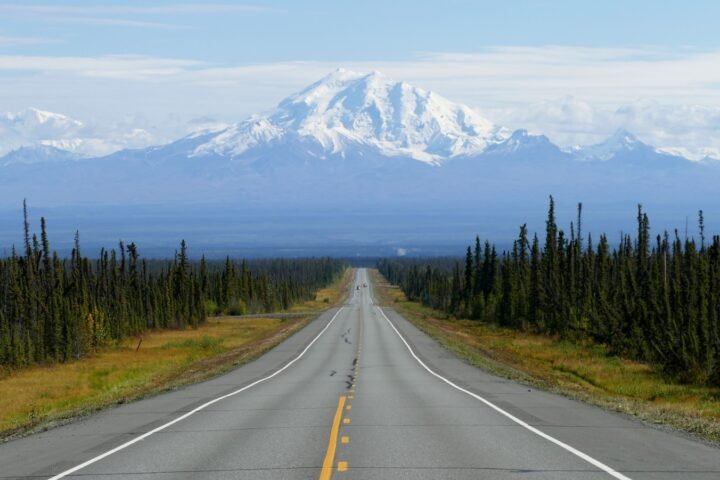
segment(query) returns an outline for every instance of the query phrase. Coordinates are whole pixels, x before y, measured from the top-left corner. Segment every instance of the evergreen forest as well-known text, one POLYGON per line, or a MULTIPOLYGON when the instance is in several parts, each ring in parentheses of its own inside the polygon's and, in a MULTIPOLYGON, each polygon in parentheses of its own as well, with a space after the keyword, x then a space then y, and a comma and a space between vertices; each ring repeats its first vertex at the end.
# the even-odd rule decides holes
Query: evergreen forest
POLYGON ((624 234, 613 244, 606 234, 595 238, 582 235, 582 204, 578 205, 577 220, 570 224, 569 232, 560 229, 556 221, 554 201, 551 196, 543 240, 536 234, 531 237, 524 224, 511 248, 501 252, 489 242, 476 237, 474 245, 468 246, 464 259, 383 259, 378 262, 379 271, 391 282, 399 285, 409 299, 459 318, 469 318, 517 329, 547 334, 573 341, 590 340, 607 346, 610 354, 650 362, 671 377, 687 383, 720 385, 720 236, 706 237, 702 210, 698 216, 699 238, 691 238, 676 231, 652 236, 648 216, 639 205, 637 211, 637 231, 634 235, 624 234))
POLYGON ((0 366, 14 367, 38 363, 61 362, 86 356, 102 345, 154 329, 179 329, 196 327, 205 321, 208 315, 270 312, 288 308, 295 303, 313 298, 316 291, 339 278, 346 267, 343 261, 327 258, 207 261, 204 257, 199 261, 190 260, 185 240, 172 260, 154 260, 142 258, 137 244, 120 242, 116 249, 102 250, 97 258, 84 257, 77 233, 70 258, 61 258, 51 249, 45 219, 41 219, 39 236, 31 233, 25 206, 24 241, 22 251, 13 250, 7 258, 0 258, 0 366))

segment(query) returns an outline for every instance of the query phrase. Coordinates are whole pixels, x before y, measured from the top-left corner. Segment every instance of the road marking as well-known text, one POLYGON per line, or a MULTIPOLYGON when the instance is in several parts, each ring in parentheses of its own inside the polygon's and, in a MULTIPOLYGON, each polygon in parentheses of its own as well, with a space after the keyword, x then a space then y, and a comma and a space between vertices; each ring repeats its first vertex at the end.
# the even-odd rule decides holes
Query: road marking
POLYGON ((326 453, 320 475, 319 480, 330 480, 332 473, 340 425, 340 421, 346 400, 346 396, 340 396, 339 399, 338 404, 332 425, 326 453))
POLYGON ((343 420, 343 424, 350 424, 350 419, 348 418, 344 418, 343 420))
POLYGON ((337 468, 338 472, 344 472, 348 470, 348 463, 345 461, 340 461, 339 463, 338 461, 338 466, 337 468))
POLYGON ((613 477, 620 480, 631 480, 630 478, 616 471, 610 467, 579 450, 553 437, 530 425, 482 397, 468 390, 461 387, 430 369, 416 354, 402 335, 390 320, 381 308, 377 307, 382 315, 404 344, 414 359, 427 371, 432 375, 454 388, 480 401, 497 412, 533 433, 551 442, 582 459, 598 468, 613 477))
POLYGON ((344 444, 348 444, 349 442, 349 436, 342 436, 341 439, 341 443, 344 444))
POLYGON ((99 461, 130 446, 147 438, 152 435, 169 427, 220 401, 236 395, 247 390, 280 374, 304 356, 312 346, 327 330, 344 308, 342 306, 335 314, 328 323, 313 339, 302 351, 299 355, 290 361, 281 368, 273 373, 237 390, 209 401, 182 415, 173 420, 162 425, 108 451, 89 460, 56 475, 48 480, 58 480, 99 461))

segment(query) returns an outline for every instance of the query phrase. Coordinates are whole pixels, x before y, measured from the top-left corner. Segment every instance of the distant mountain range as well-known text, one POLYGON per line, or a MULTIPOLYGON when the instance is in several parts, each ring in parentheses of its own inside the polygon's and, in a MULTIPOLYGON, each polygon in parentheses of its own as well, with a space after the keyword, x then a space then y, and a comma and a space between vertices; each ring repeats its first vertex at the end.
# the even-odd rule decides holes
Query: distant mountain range
MULTIPOLYGON (((494 124, 469 107, 452 102, 434 92, 426 91, 403 82, 394 82, 377 72, 362 74, 339 69, 333 73, 284 100, 268 114, 255 116, 234 125, 196 132, 175 142, 158 147, 122 152, 120 157, 137 156, 202 158, 217 157, 236 159, 243 157, 273 155, 275 150, 291 147, 318 158, 335 155, 350 156, 360 151, 386 157, 404 157, 437 166, 455 158, 539 150, 545 155, 550 154, 583 162, 621 160, 666 161, 672 157, 684 159, 681 155, 656 149, 639 141, 633 134, 621 129, 603 143, 563 150, 555 146, 544 136, 531 134, 524 130, 513 131, 494 124)), ((4 122, 18 126, 11 138, 0 139, 5 144, 17 144, 23 130, 33 131, 32 137, 61 137, 23 145, 0 158, 0 165, 79 159, 94 160, 91 156, 78 152, 80 145, 87 141, 82 134, 83 124, 63 115, 30 108, 22 112, 4 117, 4 122)), ((8 133, 0 129, 0 136, 8 133)))
MULTIPOLYGON (((634 204, 643 203, 655 208, 660 226, 674 226, 701 207, 720 215, 717 192, 720 181, 720 162, 712 160, 695 161, 649 146, 623 129, 600 144, 561 150, 545 136, 495 125, 468 107, 403 82, 395 82, 378 73, 363 74, 339 70, 286 99, 273 110, 229 126, 196 132, 169 144, 147 148, 123 150, 107 156, 91 158, 47 142, 19 148, 0 158, 0 208, 15 208, 24 197, 34 205, 47 207, 104 205, 144 207, 151 205, 182 213, 189 205, 225 208, 234 211, 311 214, 329 209, 372 216, 389 211, 407 217, 435 211, 439 230, 447 216, 471 211, 475 229, 506 235, 531 214, 536 221, 550 193, 571 205, 582 200, 596 210, 596 226, 607 228, 625 227, 617 215, 631 218, 634 204)), ((72 129, 81 127, 65 117, 34 111, 36 119, 72 129)), ((401 238, 394 234, 374 240, 391 243, 401 238)))

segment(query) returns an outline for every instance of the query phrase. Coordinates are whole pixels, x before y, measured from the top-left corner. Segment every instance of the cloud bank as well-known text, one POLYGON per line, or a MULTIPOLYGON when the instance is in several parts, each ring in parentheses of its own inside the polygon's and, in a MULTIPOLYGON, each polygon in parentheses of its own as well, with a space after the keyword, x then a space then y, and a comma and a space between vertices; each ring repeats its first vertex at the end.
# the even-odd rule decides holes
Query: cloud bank
MULTIPOLYGON (((282 62, 246 65, 218 65, 194 59, 124 55, 120 56, 68 57, 0 55, 0 104, 15 111, 33 105, 92 121, 118 122, 121 118, 146 118, 146 124, 158 129, 158 137, 169 137, 182 129, 199 116, 214 121, 235 122, 272 107, 282 98, 308 85, 339 66, 361 71, 379 70, 393 78, 405 81, 469 105, 497 123, 548 135, 552 140, 563 146, 598 142, 621 126, 636 133, 643 141, 668 149, 682 149, 695 157, 720 148, 720 51, 601 48, 547 46, 543 47, 495 47, 472 53, 425 53, 398 61, 328 62, 282 62)), ((93 7, 88 15, 104 14, 92 9, 120 7, 93 7)), ((200 4, 183 8, 201 8, 200 4)))

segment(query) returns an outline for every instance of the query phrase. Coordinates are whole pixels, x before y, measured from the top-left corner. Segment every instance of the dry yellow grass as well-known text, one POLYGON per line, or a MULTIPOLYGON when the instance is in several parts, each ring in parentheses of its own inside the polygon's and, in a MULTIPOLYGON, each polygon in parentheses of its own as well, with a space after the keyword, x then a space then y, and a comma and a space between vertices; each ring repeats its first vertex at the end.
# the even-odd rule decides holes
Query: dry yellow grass
POLYGON ((444 314, 407 300, 400 289, 387 287, 386 280, 376 271, 371 271, 374 283, 380 287, 375 290, 382 302, 395 308, 414 324, 448 348, 475 365, 496 374, 515 379, 614 410, 635 415, 649 422, 667 424, 687 431, 712 441, 720 441, 720 388, 686 385, 668 380, 649 365, 612 356, 604 346, 588 342, 575 343, 543 335, 521 332, 476 321, 450 319, 444 314))
POLYGON ((0 431, 6 434, 51 420, 71 416, 107 405, 134 398, 182 383, 196 365, 222 354, 233 352, 241 359, 254 353, 248 346, 259 346, 284 330, 293 331, 303 323, 301 319, 283 321, 276 319, 235 319, 226 317, 211 320, 197 329, 157 331, 144 334, 140 348, 136 351, 138 338, 127 339, 115 346, 104 348, 88 358, 68 363, 45 366, 34 366, 5 374, 0 381, 0 431))
MULTIPOLYGON (((38 365, 12 371, 0 371, 0 439, 57 421, 70 418, 114 404, 130 401, 147 395, 211 377, 258 356, 307 324, 314 317, 301 315, 288 319, 263 318, 213 317, 197 329, 153 331, 145 334, 138 350, 139 338, 128 338, 118 344, 103 348, 88 358, 66 363, 43 366, 38 365)), ((326 309, 343 300, 353 273, 349 268, 340 281, 318 292, 317 299, 294 307, 293 311, 298 313, 315 312, 326 309)))

